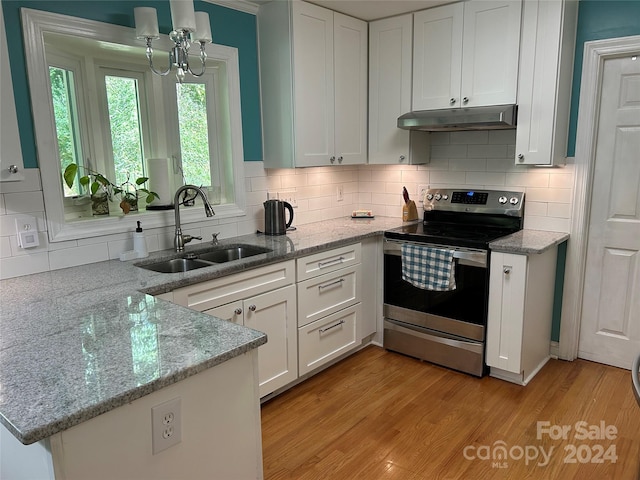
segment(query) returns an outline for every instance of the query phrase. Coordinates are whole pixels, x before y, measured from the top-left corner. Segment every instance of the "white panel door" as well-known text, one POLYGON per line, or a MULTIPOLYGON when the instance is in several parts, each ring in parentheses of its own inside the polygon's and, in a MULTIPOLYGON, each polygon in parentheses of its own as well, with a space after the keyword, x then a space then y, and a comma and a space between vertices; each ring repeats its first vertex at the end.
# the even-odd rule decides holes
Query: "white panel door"
POLYGON ((409 155, 409 131, 397 128, 397 117, 411 110, 412 62, 412 14, 370 22, 369 27, 369 143, 368 160, 370 164, 387 164, 408 163, 409 155))
POLYGON ((414 13, 414 22, 413 91, 412 105, 414 110, 440 109, 460 106, 460 94, 462 59, 463 4, 469 2, 461 2, 414 13))
POLYGON ((640 60, 625 57, 606 59, 604 63, 596 146, 594 179, 589 227, 580 337, 578 353, 579 357, 629 369, 633 360, 640 350, 640 165, 638 154, 640 150, 640 60))
POLYGON ((283 288, 247 299, 243 301, 244 321, 245 326, 265 333, 268 339, 266 344, 258 347, 259 379, 260 398, 289 383, 297 378, 298 374, 297 364, 298 360, 296 311, 296 288, 294 284, 283 288))
POLYGON ((367 22, 334 12, 334 74, 335 82, 334 86, 335 98, 335 148, 336 164, 352 164, 365 163, 367 158, 367 80, 368 76, 367 67, 367 22))
POLYGON ((521 1, 504 0, 502 1, 472 1, 464 2, 464 25, 462 69, 461 106, 473 106, 511 104, 516 102, 518 71, 518 61, 520 41, 521 1))
POLYGON ((333 11, 300 1, 293 3, 293 42, 295 105, 295 162, 298 167, 330 164, 330 157, 334 155, 334 60, 333 56, 334 44, 333 11))

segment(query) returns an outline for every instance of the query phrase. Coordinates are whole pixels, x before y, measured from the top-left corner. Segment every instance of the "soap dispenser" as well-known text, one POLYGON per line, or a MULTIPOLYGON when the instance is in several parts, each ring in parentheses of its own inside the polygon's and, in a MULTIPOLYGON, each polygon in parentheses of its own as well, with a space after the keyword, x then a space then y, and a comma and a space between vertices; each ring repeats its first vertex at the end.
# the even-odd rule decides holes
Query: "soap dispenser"
POLYGON ((146 241, 141 225, 141 221, 137 221, 137 227, 133 235, 133 240, 134 250, 137 254, 137 258, 144 258, 148 256, 148 253, 146 241))

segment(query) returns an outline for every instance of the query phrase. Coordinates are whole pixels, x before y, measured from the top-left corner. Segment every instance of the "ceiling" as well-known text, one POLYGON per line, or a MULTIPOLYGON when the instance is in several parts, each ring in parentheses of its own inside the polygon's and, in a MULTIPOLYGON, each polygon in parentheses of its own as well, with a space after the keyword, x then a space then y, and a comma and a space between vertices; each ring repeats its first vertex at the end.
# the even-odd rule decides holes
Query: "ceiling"
MULTIPOLYGON (((394 16, 401 14, 420 10, 444 4, 451 3, 457 0, 308 0, 312 3, 367 21, 394 16)), ((259 4, 266 3, 272 0, 250 0, 254 3, 259 4)))

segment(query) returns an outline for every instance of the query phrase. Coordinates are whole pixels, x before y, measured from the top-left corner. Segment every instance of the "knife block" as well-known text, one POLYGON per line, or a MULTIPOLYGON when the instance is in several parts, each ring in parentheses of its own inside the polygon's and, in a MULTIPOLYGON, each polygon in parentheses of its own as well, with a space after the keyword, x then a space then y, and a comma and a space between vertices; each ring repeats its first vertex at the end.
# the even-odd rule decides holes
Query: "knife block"
POLYGON ((418 219, 417 207, 414 201, 409 201, 403 205, 402 212, 402 220, 406 222, 407 221, 412 221, 418 219))

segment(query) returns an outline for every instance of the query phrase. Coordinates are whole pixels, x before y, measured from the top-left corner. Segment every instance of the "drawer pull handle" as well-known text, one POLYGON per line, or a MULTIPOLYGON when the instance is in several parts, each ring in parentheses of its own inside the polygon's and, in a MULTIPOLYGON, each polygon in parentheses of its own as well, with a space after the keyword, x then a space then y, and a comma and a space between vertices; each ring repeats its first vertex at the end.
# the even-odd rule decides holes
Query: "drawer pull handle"
POLYGON ((344 257, 340 256, 339 258, 334 259, 324 262, 318 262, 318 267, 321 268, 339 263, 341 263, 345 260, 344 257))
POLYGON ((257 309, 256 305, 253 305, 253 304, 249 306, 249 310, 252 312, 256 311, 256 307, 257 309))
POLYGON ((241 315, 242 313, 242 309, 240 308, 236 308, 234 312, 235 315, 241 315))
POLYGON ((341 321, 329 327, 319 329, 319 333, 321 334, 326 332, 327 331, 340 326, 341 325, 345 323, 344 319, 343 321, 342 319, 341 321))
POLYGON ((321 289, 327 288, 331 286, 343 283, 345 281, 344 278, 339 278, 341 279, 325 284, 319 285, 318 288, 321 289))
POLYGON ((510 266, 506 266, 503 268, 503 272, 505 275, 509 275, 511 272, 511 268, 510 266))

